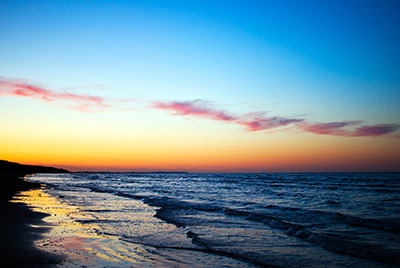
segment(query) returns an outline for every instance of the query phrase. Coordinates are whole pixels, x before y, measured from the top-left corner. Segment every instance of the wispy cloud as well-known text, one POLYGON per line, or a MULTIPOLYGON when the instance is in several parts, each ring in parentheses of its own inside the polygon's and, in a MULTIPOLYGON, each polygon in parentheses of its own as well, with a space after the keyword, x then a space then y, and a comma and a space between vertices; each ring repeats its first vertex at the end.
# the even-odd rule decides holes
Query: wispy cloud
POLYGON ((179 115, 184 116, 188 115, 190 116, 207 118, 209 119, 223 121, 228 121, 228 122, 237 120, 237 118, 233 116, 226 113, 225 111, 221 110, 214 109, 210 107, 208 102, 201 100, 195 100, 193 101, 188 101, 180 102, 176 101, 174 102, 153 102, 151 107, 153 108, 170 111, 175 115, 179 115))
POLYGON ((40 86, 34 85, 25 81, 20 80, 10 81, 4 80, 0 80, 0 96, 12 96, 25 97, 37 99, 48 102, 65 102, 65 106, 76 109, 80 111, 88 111, 94 108, 105 108, 110 107, 110 104, 107 104, 105 99, 100 97, 82 94, 77 94, 71 93, 66 91, 62 92, 53 91, 40 86))
POLYGON ((235 122, 238 124, 243 125, 250 131, 253 131, 268 130, 289 125, 296 123, 302 122, 305 120, 303 119, 298 119, 279 117, 280 116, 267 117, 263 115, 261 115, 245 120, 241 119, 235 122))
POLYGON ((364 122, 360 121, 345 121, 341 122, 319 123, 303 123, 297 124, 297 127, 303 130, 303 131, 321 135, 330 135, 352 137, 375 137, 393 133, 400 129, 400 125, 394 124, 381 124, 366 126, 361 124, 364 122))
POLYGON ((266 117, 264 112, 255 113, 239 116, 234 116, 223 110, 213 108, 210 103, 202 100, 195 100, 191 101, 180 102, 176 101, 170 102, 153 102, 152 108, 170 111, 173 115, 186 116, 199 117, 241 125, 246 127, 248 131, 255 131, 273 129, 295 123, 303 122, 303 119, 295 119, 280 117, 266 117))
POLYGON ((297 123, 297 127, 306 132, 310 132, 315 134, 326 135, 347 136, 349 132, 350 131, 344 128, 349 127, 350 127, 361 124, 361 121, 345 121, 341 122, 337 122, 319 123, 309 123, 305 122, 298 124, 297 123))
POLYGON ((141 102, 135 99, 113 99, 83 94, 77 94, 66 91, 60 92, 52 90, 30 83, 25 80, 16 80, 4 79, 0 77, 0 96, 11 96, 32 98, 47 102, 58 102, 65 107, 74 109, 81 112, 98 111, 107 108, 121 108, 121 105, 129 105, 133 102, 147 103, 149 108, 167 111, 176 116, 203 118, 216 121, 244 126, 246 130, 251 132, 258 131, 269 130, 280 131, 284 127, 290 127, 299 129, 303 132, 307 132, 319 135, 329 135, 349 137, 376 137, 393 134, 392 136, 399 137, 400 124, 387 124, 363 125, 363 121, 351 121, 329 122, 315 123, 309 122, 304 118, 290 118, 279 116, 267 116, 265 112, 261 111, 242 115, 235 115, 225 110, 216 108, 211 102, 203 100, 183 101, 172 101, 168 102, 156 101, 141 102))
POLYGON ((177 101, 167 102, 153 102, 151 107, 157 109, 165 110, 170 112, 174 115, 181 116, 199 117, 236 124, 238 125, 245 126, 248 131, 257 131, 277 129, 287 126, 293 126, 302 131, 322 135, 329 135, 349 137, 376 137, 397 132, 400 128, 399 124, 392 124, 364 125, 362 121, 346 121, 336 122, 314 123, 307 122, 305 118, 289 118, 278 116, 267 117, 264 112, 258 112, 242 115, 235 116, 224 110, 214 108, 211 103, 203 100, 195 100, 193 101, 185 101, 181 102, 177 101))
POLYGON ((348 136, 352 136, 355 137, 370 136, 375 137, 393 133, 400 129, 400 125, 394 124, 377 124, 379 125, 365 126, 361 126, 359 127, 348 136))

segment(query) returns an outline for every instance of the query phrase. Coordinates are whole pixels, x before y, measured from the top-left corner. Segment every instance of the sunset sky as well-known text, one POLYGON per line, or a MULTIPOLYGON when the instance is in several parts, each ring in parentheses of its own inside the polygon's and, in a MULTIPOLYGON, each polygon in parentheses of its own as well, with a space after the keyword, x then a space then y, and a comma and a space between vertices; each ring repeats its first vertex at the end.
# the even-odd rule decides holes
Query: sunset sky
POLYGON ((371 1, 168 1, 35 1, 1 0, 0 6, 0 159, 27 164, 39 164, 66 168, 71 170, 138 171, 248 172, 336 172, 359 171, 400 171, 400 0, 371 1))

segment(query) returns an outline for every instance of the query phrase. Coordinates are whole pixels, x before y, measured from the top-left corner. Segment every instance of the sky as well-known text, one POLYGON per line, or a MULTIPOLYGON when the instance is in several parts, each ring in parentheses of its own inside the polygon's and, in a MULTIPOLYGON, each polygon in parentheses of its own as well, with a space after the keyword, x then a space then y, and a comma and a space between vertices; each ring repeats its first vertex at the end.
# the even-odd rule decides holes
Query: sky
POLYGON ((47 165, 66 168, 72 171, 160 171, 217 172, 365 172, 400 171, 400 21, 400 2, 395 0, 373 1, 218 1, 37 1, 1 0, 0 5, 0 150, 0 159, 29 164, 47 165))

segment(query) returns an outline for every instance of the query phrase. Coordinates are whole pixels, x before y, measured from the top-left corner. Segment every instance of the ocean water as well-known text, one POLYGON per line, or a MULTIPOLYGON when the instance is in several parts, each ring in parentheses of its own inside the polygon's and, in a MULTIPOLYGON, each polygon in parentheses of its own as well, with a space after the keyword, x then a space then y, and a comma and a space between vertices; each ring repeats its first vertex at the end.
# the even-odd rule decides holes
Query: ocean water
POLYGON ((302 174, 197 174, 175 173, 72 173, 68 174, 38 174, 28 177, 30 181, 45 183, 48 187, 47 192, 61 201, 77 208, 83 217, 73 219, 79 223, 96 226, 93 230, 100 235, 106 235, 124 243, 127 251, 140 248, 141 260, 132 263, 133 267, 149 266, 188 267, 400 267, 400 173, 302 174))

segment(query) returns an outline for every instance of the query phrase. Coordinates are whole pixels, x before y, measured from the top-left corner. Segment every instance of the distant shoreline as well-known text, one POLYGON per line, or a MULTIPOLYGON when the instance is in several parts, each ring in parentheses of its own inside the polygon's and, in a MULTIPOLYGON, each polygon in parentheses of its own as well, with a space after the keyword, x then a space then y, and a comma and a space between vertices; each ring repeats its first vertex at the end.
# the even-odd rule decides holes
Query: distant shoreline
POLYGON ((94 171, 84 170, 72 171, 62 168, 57 168, 45 166, 33 165, 26 165, 8 161, 4 160, 0 160, 0 172, 22 172, 27 174, 44 173, 101 173, 105 174, 110 173, 124 173, 147 174, 353 174, 358 173, 365 174, 394 173, 400 173, 400 170, 396 171, 309 171, 287 172, 264 171, 256 172, 228 172, 206 171, 208 172, 200 171, 197 172, 193 171, 165 171, 161 170, 151 171, 137 171, 133 170, 123 171, 94 171))
POLYGON ((314 172, 190 172, 158 171, 149 172, 133 171, 72 171, 71 174, 75 173, 79 174, 83 173, 102 174, 121 173, 144 174, 218 174, 264 174, 262 175, 269 174, 273 175, 286 174, 387 174, 391 173, 395 174, 400 173, 400 171, 390 171, 368 172, 314 172))

